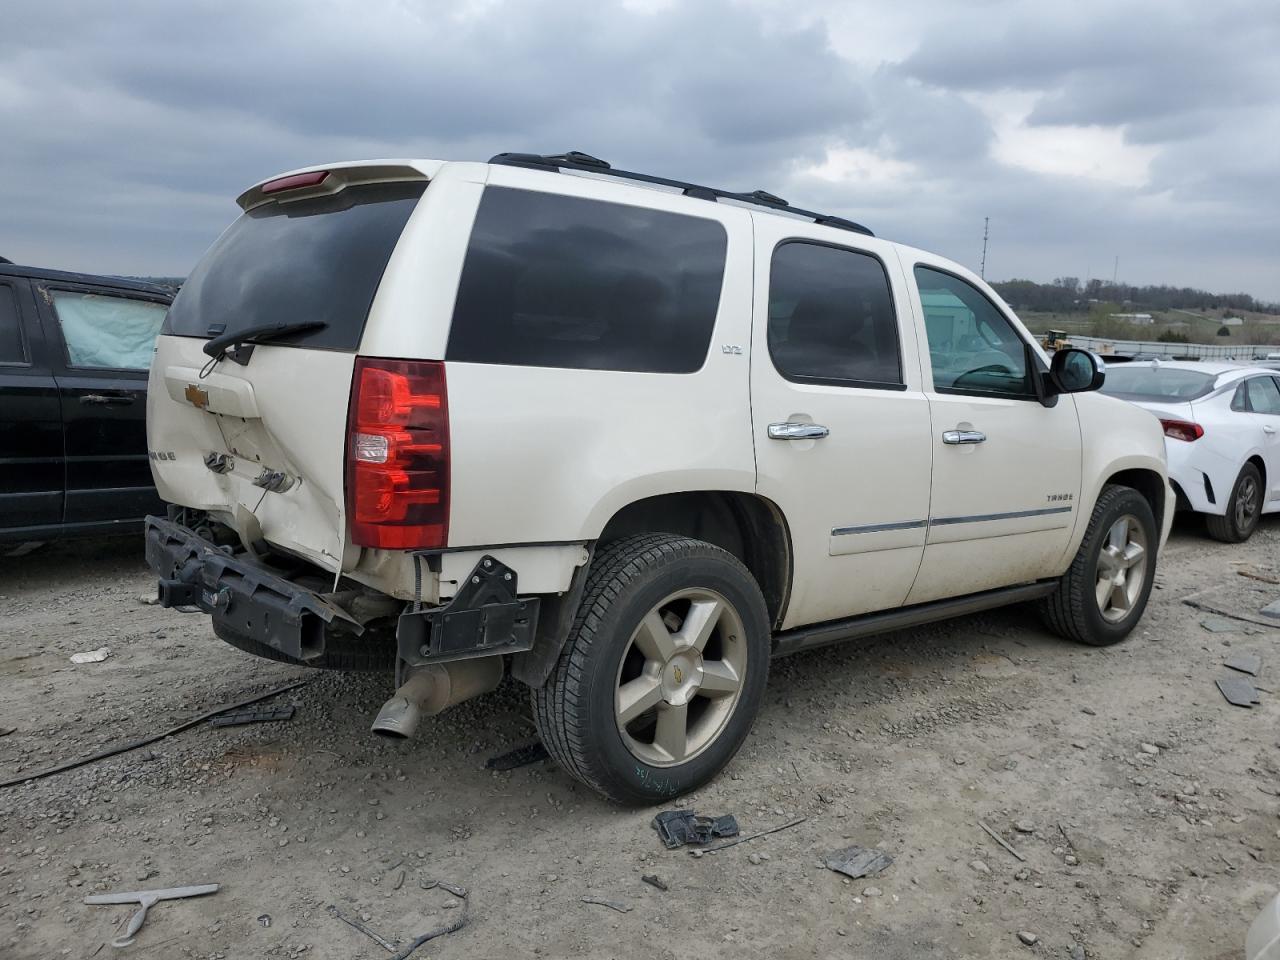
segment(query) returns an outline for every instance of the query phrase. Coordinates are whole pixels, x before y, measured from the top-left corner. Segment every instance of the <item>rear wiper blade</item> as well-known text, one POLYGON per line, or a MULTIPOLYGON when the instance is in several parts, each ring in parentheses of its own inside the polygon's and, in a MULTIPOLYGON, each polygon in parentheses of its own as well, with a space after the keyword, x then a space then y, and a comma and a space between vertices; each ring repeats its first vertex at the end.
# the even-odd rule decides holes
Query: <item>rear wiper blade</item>
POLYGON ((231 348, 243 344, 264 343, 293 334, 323 329, 329 325, 323 321, 305 321, 289 323, 267 323, 221 334, 207 341, 202 350, 211 357, 218 358, 231 352, 231 348))

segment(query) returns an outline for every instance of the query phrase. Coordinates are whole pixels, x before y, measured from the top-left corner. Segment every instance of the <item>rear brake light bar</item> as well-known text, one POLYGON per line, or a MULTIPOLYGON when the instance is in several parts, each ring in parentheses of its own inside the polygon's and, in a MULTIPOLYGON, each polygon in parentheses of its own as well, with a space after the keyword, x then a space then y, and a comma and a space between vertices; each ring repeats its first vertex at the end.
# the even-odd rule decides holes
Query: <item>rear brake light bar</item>
POLYGON ((295 189, 319 185, 329 176, 328 171, 314 171, 283 177, 269 181, 262 186, 261 193, 265 195, 295 189))
POLYGON ((1175 419, 1160 418, 1165 436, 1187 442, 1195 441, 1204 435, 1204 429, 1199 423, 1175 419))
POLYGON ((444 364, 439 361, 407 361, 357 357, 355 366, 349 412, 346 498, 352 542, 356 545, 387 549, 428 549, 446 546, 449 512, 450 451, 447 396, 444 364))

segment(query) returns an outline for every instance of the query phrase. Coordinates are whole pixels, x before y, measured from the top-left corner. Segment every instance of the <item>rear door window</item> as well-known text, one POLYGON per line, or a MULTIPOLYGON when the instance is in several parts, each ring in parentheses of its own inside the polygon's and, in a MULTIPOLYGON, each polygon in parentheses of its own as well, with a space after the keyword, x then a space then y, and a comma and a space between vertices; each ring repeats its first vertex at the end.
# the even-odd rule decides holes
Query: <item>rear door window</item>
POLYGON ((902 380, 897 321, 887 275, 881 261, 868 254, 812 242, 787 241, 775 249, 771 266, 769 299, 768 344, 775 368, 788 380, 851 386, 902 387, 902 380))
POLYGON ((426 187, 422 182, 350 185, 333 196, 263 204, 246 212, 218 239, 184 284, 170 312, 165 333, 203 338, 271 323, 322 322, 326 327, 271 340, 275 343, 353 351, 358 346, 373 299, 389 259, 409 217, 426 187))
POLYGON ((0 364, 23 364, 27 361, 21 327, 21 321, 14 289, 10 284, 0 283, 0 364))
POLYGON ((705 360, 718 308, 727 251, 727 232, 718 221, 635 206, 501 187, 485 188, 463 266, 446 355, 447 360, 546 367, 688 374, 700 368, 705 360))
POLYGON ((49 293, 66 348, 68 365, 72 367, 144 371, 149 368, 155 342, 168 308, 163 303, 88 292, 50 289, 49 293))
POLYGON ((1245 381, 1251 408, 1255 413, 1273 415, 1280 415, 1280 392, 1274 379, 1268 376, 1258 376, 1245 381))

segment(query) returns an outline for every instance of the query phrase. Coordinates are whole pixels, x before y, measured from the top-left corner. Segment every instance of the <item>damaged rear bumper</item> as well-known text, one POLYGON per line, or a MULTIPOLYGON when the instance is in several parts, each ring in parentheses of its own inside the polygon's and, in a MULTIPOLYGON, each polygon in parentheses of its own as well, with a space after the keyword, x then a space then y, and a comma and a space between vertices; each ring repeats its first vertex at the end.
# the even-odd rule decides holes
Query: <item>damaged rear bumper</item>
POLYGON ((334 620, 342 621, 345 629, 358 636, 365 629, 338 606, 251 561, 234 557, 188 528, 167 519, 151 516, 145 521, 145 549, 147 562, 159 578, 159 602, 166 607, 195 607, 211 615, 215 628, 223 627, 271 647, 291 658, 302 661, 314 660, 324 654, 326 629, 334 620))
MULTIPOLYGON (((270 647, 292 659, 305 662, 318 659, 326 653, 326 641, 336 627, 353 637, 366 633, 366 628, 339 604, 276 573, 249 558, 231 553, 177 522, 152 516, 145 520, 146 561, 159 577, 158 600, 164 607, 202 610, 212 617, 215 633, 238 635, 270 647)), ((449 604, 433 607, 406 606, 395 623, 398 670, 430 664, 524 652, 532 647, 537 628, 539 599, 518 597, 516 572, 489 555, 483 556, 449 604)), ((370 623, 369 637, 381 629, 370 623)))

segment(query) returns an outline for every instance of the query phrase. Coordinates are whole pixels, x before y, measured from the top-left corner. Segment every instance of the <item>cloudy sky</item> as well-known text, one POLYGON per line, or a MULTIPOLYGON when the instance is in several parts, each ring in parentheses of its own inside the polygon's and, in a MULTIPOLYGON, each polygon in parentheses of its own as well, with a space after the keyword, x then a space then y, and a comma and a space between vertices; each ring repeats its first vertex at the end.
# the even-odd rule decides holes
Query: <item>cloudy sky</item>
POLYGON ((767 188, 796 204, 858 219, 883 236, 925 247, 978 268, 984 215, 991 218, 988 278, 1111 277, 1117 256, 1121 281, 1189 285, 1280 301, 1280 6, 1273 0, 1078 0, 1074 3, 930 0, 698 0, 527 0, 234 2, 5 0, 0 42, 0 253, 18 262, 102 272, 182 276, 237 212, 232 198, 249 184, 284 169, 334 159, 403 156, 480 160, 502 150, 551 152, 580 149, 628 168, 739 189, 767 188))

